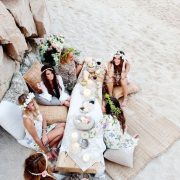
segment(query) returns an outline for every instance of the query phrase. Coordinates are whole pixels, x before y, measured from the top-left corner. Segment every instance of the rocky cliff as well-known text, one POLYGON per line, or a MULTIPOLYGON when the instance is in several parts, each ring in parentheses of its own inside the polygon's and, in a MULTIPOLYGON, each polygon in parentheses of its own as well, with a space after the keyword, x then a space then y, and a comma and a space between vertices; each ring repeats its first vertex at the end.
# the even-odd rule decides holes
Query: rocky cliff
POLYGON ((44 0, 0 0, 0 58, 0 100, 2 98, 9 87, 10 83, 13 73, 17 70, 18 64, 23 62, 23 60, 25 53, 31 50, 29 45, 32 38, 42 37, 46 34, 50 32, 50 21, 46 5, 46 1, 44 0))

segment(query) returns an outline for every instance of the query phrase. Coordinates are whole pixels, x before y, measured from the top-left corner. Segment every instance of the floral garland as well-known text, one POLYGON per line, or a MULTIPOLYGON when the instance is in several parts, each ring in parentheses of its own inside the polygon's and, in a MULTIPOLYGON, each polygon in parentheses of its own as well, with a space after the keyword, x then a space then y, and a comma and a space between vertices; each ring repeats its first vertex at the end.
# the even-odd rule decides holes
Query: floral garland
POLYGON ((44 61, 45 63, 45 59, 44 56, 47 51, 53 50, 53 48, 56 49, 56 52, 52 53, 53 60, 55 61, 55 65, 57 65, 60 58, 62 47, 63 49, 64 37, 60 35, 51 35, 49 36, 45 39, 41 41, 41 44, 40 42, 38 49, 39 47, 39 52, 43 63, 44 61))
POLYGON ((122 51, 117 51, 114 56, 114 58, 117 54, 118 55, 124 60, 126 60, 126 57, 124 52, 122 51))
POLYGON ((23 102, 23 106, 22 104, 21 107, 24 111, 26 109, 29 103, 33 100, 35 96, 34 93, 30 93, 27 95, 27 99, 26 97, 24 104, 23 102))
POLYGON ((105 100, 110 106, 110 108, 113 114, 118 115, 122 112, 121 111, 120 108, 116 107, 110 98, 110 95, 106 93, 105 96, 105 100))
POLYGON ((74 55, 79 56, 80 55, 80 51, 77 50, 73 48, 66 48, 66 50, 62 53, 61 54, 61 59, 66 59, 68 55, 70 52, 74 52, 74 55))

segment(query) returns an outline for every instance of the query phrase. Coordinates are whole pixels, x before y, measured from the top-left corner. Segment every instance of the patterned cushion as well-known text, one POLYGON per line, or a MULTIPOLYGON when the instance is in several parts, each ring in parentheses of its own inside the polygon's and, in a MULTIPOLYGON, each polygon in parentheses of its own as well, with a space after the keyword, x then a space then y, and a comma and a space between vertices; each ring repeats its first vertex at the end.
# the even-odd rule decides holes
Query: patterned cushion
MULTIPOLYGON (((118 99, 123 96, 123 91, 121 86, 117 86, 114 88, 113 95, 114 97, 118 99)), ((128 94, 135 93, 139 91, 140 89, 138 86, 132 83, 129 83, 128 86, 128 94)))
POLYGON ((11 83, 9 90, 8 90, 3 98, 4 101, 8 101, 13 103, 18 104, 18 98, 21 94, 26 93, 30 92, 29 91, 27 86, 23 78, 23 77, 20 72, 16 72, 18 73, 14 73, 11 83))
POLYGON ((58 122, 66 122, 67 116, 67 107, 63 106, 47 106, 39 105, 40 112, 42 113, 43 117, 47 122, 48 124, 52 124, 58 122))
POLYGON ((38 89, 37 84, 38 83, 41 81, 41 70, 42 64, 39 63, 41 62, 35 61, 32 65, 30 69, 23 75, 25 76, 23 76, 27 84, 31 87, 33 91, 37 93, 41 93, 42 92, 38 89))

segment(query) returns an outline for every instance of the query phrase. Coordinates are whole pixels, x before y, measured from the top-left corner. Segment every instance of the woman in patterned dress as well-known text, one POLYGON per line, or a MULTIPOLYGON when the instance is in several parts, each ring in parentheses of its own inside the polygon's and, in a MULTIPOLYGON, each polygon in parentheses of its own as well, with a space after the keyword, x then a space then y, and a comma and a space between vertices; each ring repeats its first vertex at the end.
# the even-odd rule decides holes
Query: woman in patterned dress
POLYGON ((37 151, 44 151, 50 158, 57 157, 57 152, 56 152, 58 144, 62 138, 64 131, 65 123, 59 123, 53 124, 48 126, 45 119, 43 119, 43 115, 39 112, 39 108, 34 98, 35 97, 33 93, 28 93, 30 94, 22 94, 18 99, 19 103, 23 108, 23 121, 25 129, 25 133, 26 133, 24 140, 25 140, 28 147, 33 149, 37 151))
POLYGON ((117 150, 123 147, 124 148, 132 148, 136 146, 137 144, 138 139, 138 135, 136 135, 133 137, 127 133, 127 127, 125 123, 126 121, 123 112, 117 99, 106 94, 105 97, 105 102, 104 100, 102 109, 104 113, 106 113, 103 117, 101 123, 104 133, 104 141, 106 145, 107 148, 117 150))
POLYGON ((127 75, 130 69, 130 65, 124 57, 125 53, 122 51, 116 51, 118 52, 114 55, 113 60, 110 61, 108 65, 107 73, 106 78, 106 83, 108 90, 108 92, 112 97, 113 93, 114 86, 122 86, 123 92, 123 97, 122 106, 126 106, 127 97, 128 91, 127 87, 128 83, 127 79, 127 75))
POLYGON ((58 71, 62 78, 66 89, 69 93, 71 93, 77 81, 77 78, 82 68, 83 64, 83 62, 79 60, 74 57, 74 49, 72 48, 63 48, 62 52, 61 53, 59 64, 58 71))

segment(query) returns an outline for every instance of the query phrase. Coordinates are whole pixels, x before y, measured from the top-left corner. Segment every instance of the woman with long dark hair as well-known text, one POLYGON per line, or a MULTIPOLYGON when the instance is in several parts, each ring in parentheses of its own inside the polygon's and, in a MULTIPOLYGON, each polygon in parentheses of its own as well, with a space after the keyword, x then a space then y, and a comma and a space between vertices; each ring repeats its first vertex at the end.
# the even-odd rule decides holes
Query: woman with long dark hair
POLYGON ((130 66, 126 59, 123 57, 125 57, 125 53, 122 51, 117 51, 117 52, 113 57, 113 59, 109 62, 107 71, 106 82, 107 87, 108 91, 108 92, 112 97, 113 93, 114 86, 122 86, 123 92, 123 97, 122 106, 125 106, 126 104, 128 91, 127 87, 128 83, 127 79, 127 75, 130 69, 130 66))
POLYGON ((46 105, 56 105, 56 106, 60 105, 64 105, 68 107, 69 107, 70 101, 70 97, 65 91, 63 81, 60 75, 56 75, 55 71, 53 67, 48 65, 44 65, 41 69, 41 77, 42 81, 38 84, 39 89, 42 91, 42 94, 36 94, 36 99, 39 104, 46 105))
POLYGON ((101 122, 104 132, 104 140, 107 147, 107 148, 112 149, 119 149, 122 147, 135 147, 137 144, 138 139, 137 138, 138 136, 136 135, 133 137, 127 133, 126 122, 123 111, 120 106, 120 104, 118 100, 117 99, 106 94, 105 96, 105 100, 103 103, 102 109, 105 114, 104 113, 103 119, 101 122))

